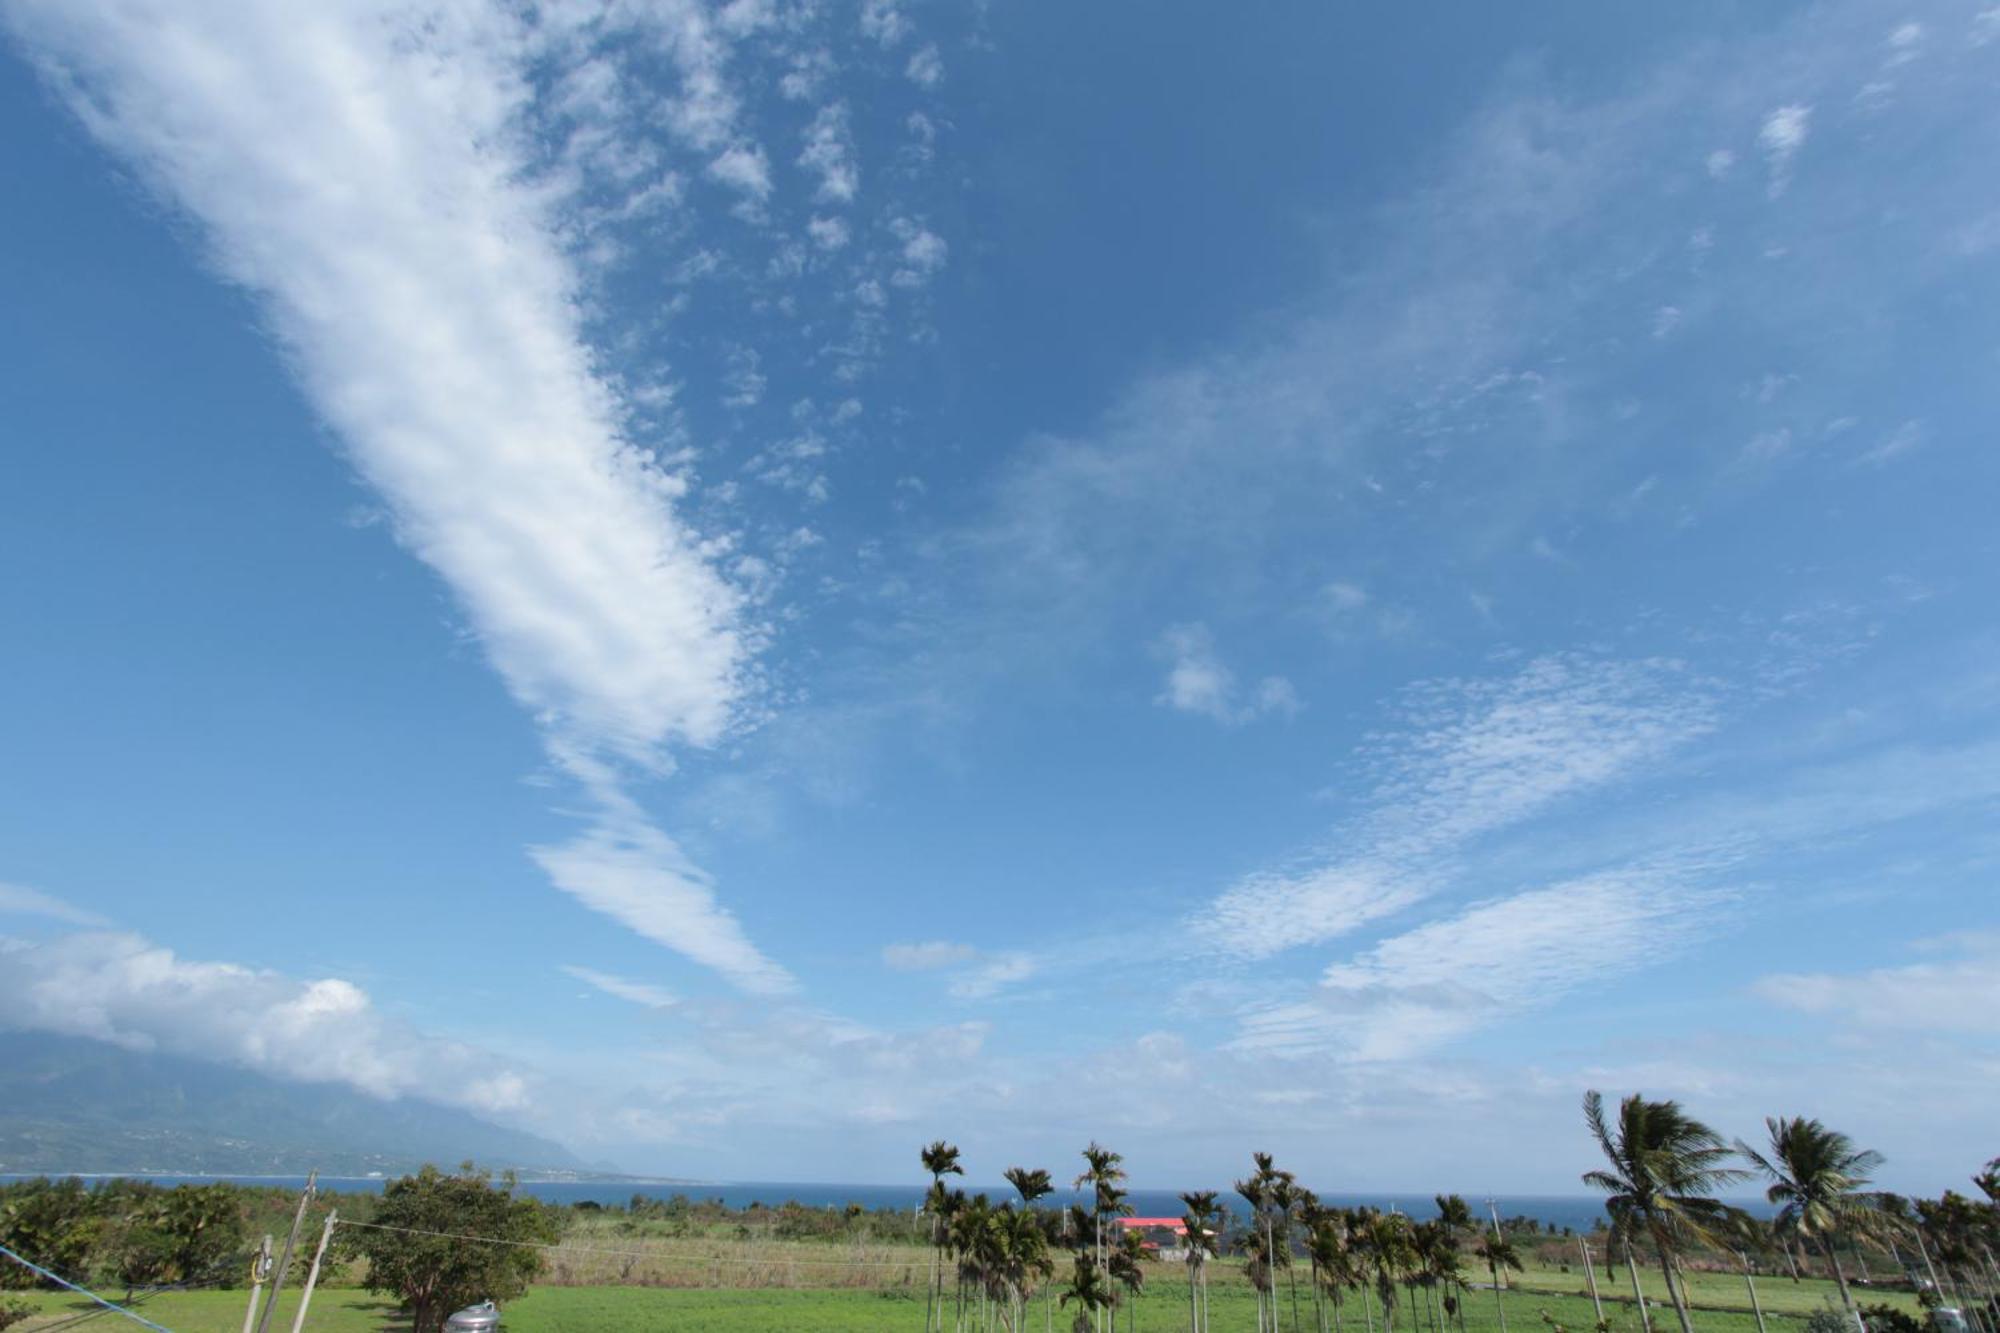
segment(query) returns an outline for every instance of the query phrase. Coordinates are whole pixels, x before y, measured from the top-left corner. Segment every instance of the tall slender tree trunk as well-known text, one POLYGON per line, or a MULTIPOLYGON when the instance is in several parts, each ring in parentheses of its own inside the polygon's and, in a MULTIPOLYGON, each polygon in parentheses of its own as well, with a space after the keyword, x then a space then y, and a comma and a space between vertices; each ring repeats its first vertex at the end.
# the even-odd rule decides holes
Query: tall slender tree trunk
POLYGON ((1635 1259, 1629 1240, 1625 1240, 1623 1247, 1636 1303, 1644 1333, 1652 1333, 1652 1326, 1635 1259))
POLYGON ((1860 1333, 1867 1333, 1866 1324, 1854 1302, 1841 1265, 1834 1247, 1833 1236, 1827 1235, 1821 1238, 1821 1247, 1834 1273, 1843 1304, 1860 1333))
POLYGON ((1676 1283, 1672 1256, 1662 1236, 1656 1233, 1655 1242, 1668 1292, 1683 1333, 1694 1333, 1692 1321, 1683 1296, 1676 1283))

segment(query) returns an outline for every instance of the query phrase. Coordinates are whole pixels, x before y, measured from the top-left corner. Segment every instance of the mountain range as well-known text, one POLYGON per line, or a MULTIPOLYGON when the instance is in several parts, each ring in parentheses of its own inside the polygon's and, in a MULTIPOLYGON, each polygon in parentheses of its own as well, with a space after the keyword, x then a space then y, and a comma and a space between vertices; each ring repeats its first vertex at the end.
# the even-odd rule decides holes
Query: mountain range
POLYGON ((616 1172, 586 1164, 553 1140, 495 1124, 461 1110, 412 1099, 384 1100, 338 1084, 286 1082, 239 1068, 71 1037, 0 1031, 0 1173, 142 1173, 213 1175, 298 1175, 314 1168, 328 1175, 402 1174, 429 1161, 448 1168, 468 1159, 495 1170, 515 1169, 525 1177, 604 1175, 616 1172))

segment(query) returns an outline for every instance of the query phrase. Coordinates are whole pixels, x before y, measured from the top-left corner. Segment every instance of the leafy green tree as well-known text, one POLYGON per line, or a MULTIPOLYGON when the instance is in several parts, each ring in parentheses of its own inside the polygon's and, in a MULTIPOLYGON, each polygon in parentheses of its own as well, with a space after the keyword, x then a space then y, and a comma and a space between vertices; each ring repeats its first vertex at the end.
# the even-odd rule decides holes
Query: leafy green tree
POLYGON ((465 1164, 453 1175, 429 1165, 386 1186, 369 1225, 342 1228, 336 1233, 348 1251, 367 1258, 367 1289, 396 1296, 411 1315, 413 1333, 437 1333, 452 1310, 487 1299, 499 1304, 523 1294, 539 1269, 541 1255, 534 1246, 554 1244, 560 1237, 555 1214, 534 1198, 514 1197, 511 1173, 496 1187, 490 1174, 465 1164), (500 1243, 468 1243, 471 1237, 500 1243))
MULTIPOLYGON (((56 1181, 38 1179, 8 1188, 0 1205, 0 1243, 59 1275, 76 1281, 86 1276, 91 1255, 100 1238, 104 1220, 97 1200, 80 1179, 72 1177, 56 1181)), ((0 1265, 0 1288, 29 1289, 45 1283, 32 1272, 15 1264, 0 1265)))
POLYGON ((1768 1155, 1738 1141, 1737 1150, 1770 1180, 1766 1199, 1779 1207, 1773 1222, 1780 1233, 1819 1247, 1833 1269, 1843 1304, 1851 1318, 1865 1330, 1866 1325, 1855 1304, 1834 1245, 1842 1235, 1872 1230, 1877 1219, 1874 1197, 1861 1192, 1884 1159, 1878 1152, 1857 1149, 1847 1135, 1831 1129, 1816 1119, 1775 1117, 1766 1119, 1769 1142, 1768 1155))
POLYGON ((1715 1131, 1686 1114, 1676 1100, 1650 1101, 1636 1093, 1621 1100, 1616 1128, 1606 1122, 1600 1093, 1588 1091, 1582 1101, 1587 1125, 1609 1167, 1583 1173, 1582 1182, 1606 1193, 1606 1209, 1615 1221, 1628 1221, 1643 1228, 1653 1242, 1682 1331, 1694 1333, 1687 1301, 1676 1279, 1674 1255, 1687 1240, 1711 1240, 1708 1228, 1724 1219, 1726 1207, 1711 1196, 1722 1187, 1745 1178, 1747 1172, 1725 1165, 1734 1154, 1715 1131))

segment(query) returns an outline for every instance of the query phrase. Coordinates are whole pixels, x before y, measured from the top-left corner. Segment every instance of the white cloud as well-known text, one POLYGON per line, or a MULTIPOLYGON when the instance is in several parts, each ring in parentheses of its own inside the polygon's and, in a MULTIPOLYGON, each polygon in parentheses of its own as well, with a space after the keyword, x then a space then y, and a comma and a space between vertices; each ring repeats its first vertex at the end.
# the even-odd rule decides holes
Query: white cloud
POLYGON ((1293 686, 1282 677, 1267 677, 1260 681, 1247 701, 1241 699, 1234 674, 1218 659, 1211 632, 1201 623, 1170 626, 1155 645, 1155 653, 1168 662, 1167 676, 1155 703, 1173 710, 1203 716, 1226 725, 1239 725, 1267 715, 1293 716, 1301 706, 1293 686))
POLYGON ((1227 952, 1254 959, 1339 936, 1405 908, 1434 892, 1450 858, 1475 838, 1528 821, 1561 802, 1627 779, 1713 727, 1716 709, 1709 690, 1676 663, 1656 660, 1625 661, 1570 655, 1538 658, 1507 677, 1429 682, 1407 692, 1404 729, 1375 742, 1381 776, 1358 815, 1335 837, 1339 855, 1248 875, 1220 896, 1197 920, 1197 928, 1227 952))
POLYGON ((567 767, 590 791, 599 809, 584 832, 565 843, 530 847, 530 854, 558 888, 637 933, 717 971, 748 992, 771 995, 787 993, 796 987, 791 975, 756 949, 733 914, 718 903, 711 878, 688 858, 676 842, 651 824, 622 791, 608 768, 582 757, 570 756, 567 767))
MULTIPOLYGON (((514 697, 537 719, 558 762, 570 770, 596 752, 657 769, 673 744, 712 745, 734 721, 756 632, 745 625, 743 596, 716 571, 712 543, 678 513, 686 483, 625 436, 617 391, 596 372, 580 327, 580 274, 563 249, 564 194, 535 184, 521 128, 534 97, 527 66, 567 33, 558 15, 534 30, 510 7, 394 3, 282 8, 245 0, 192 7, 128 0, 86 6, 31 0, 8 8, 6 19, 91 131, 199 223, 216 267, 258 296, 314 404, 393 515, 395 536, 445 580, 514 697)), ((602 809, 590 833, 534 854, 567 891, 658 941, 713 964, 754 990, 782 989, 788 979, 749 945, 700 872, 602 774, 587 780, 602 809)), ((770 188, 761 149, 731 137, 735 105, 718 80, 725 52, 694 6, 656 15, 689 85, 672 128, 692 144, 727 144, 710 173, 757 198, 770 188)), ((583 82, 578 106, 615 96, 615 80, 583 82)))
POLYGON ((421 1034, 384 1017, 361 989, 338 977, 307 981, 233 963, 193 961, 127 933, 79 933, 38 944, 0 938, 0 1025, 109 1041, 133 1050, 154 1050, 227 1063, 292 1080, 342 1083, 382 1098, 416 1095, 485 1112, 516 1111, 525 1107, 529 1078, 486 1052, 421 1034))
POLYGON ((912 54, 906 65, 905 74, 911 80, 924 88, 934 88, 943 80, 945 71, 943 60, 936 44, 927 44, 912 54))
POLYGON ((859 25, 863 34, 873 39, 885 48, 899 44, 911 31, 910 22, 901 10, 899 0, 863 0, 859 17, 859 25))
POLYGON ((935 970, 967 962, 978 956, 978 951, 969 945, 940 940, 917 943, 898 943, 885 946, 882 951, 882 960, 885 966, 898 971, 916 971, 935 970))
POLYGON ((1039 969, 1034 959, 1023 953, 1005 953, 992 958, 955 979, 949 987, 950 994, 956 999, 971 1000, 990 998, 1006 987, 1027 979, 1039 969))
POLYGON ((1923 429, 1921 423, 1916 421, 1905 421, 1893 433, 1855 459, 1858 464, 1879 466, 1892 462, 1919 447, 1923 441, 1923 429))
POLYGON ((1346 581, 1337 581, 1327 585, 1325 592, 1328 603, 1336 610, 1342 612, 1358 611, 1368 604, 1369 598, 1367 591, 1357 583, 1346 581))
POLYGON ((1769 193, 1774 197, 1782 193, 1789 184, 1793 159, 1808 137, 1812 107, 1804 104, 1790 104, 1778 108, 1769 113, 1762 124, 1758 137, 1760 146, 1764 149, 1770 175, 1769 193))
POLYGON ((712 742, 728 723, 744 654, 736 600, 674 508, 682 486, 622 436, 615 395, 594 373, 578 327, 575 278, 555 237, 547 200, 521 183, 526 167, 513 125, 530 93, 520 64, 528 34, 507 10, 443 7, 416 24, 402 5, 284 9, 249 2, 182 8, 135 0, 83 6, 32 0, 9 8, 11 22, 93 132, 202 223, 216 264, 261 296, 313 399, 394 513, 397 536, 446 579, 517 698, 539 715, 634 752, 670 739, 712 742))
POLYGON ((859 188, 859 171, 845 103, 833 103, 821 108, 803 134, 804 146, 797 160, 799 165, 814 173, 819 180, 813 197, 820 203, 844 204, 854 200, 859 188))
POLYGON ((644 1008, 663 1009, 675 1006, 679 1002, 672 993, 659 986, 576 965, 564 965, 562 972, 610 996, 644 1008))
POLYGON ((23 886, 0 882, 0 915, 34 916, 83 927, 102 927, 110 924, 101 915, 75 906, 46 893, 23 886))
POLYGON ((823 250, 830 251, 844 248, 850 241, 850 229, 845 221, 836 217, 813 216, 807 223, 807 232, 814 245, 823 250))
POLYGON ((1389 938, 1350 961, 1328 968, 1315 995, 1302 1002, 1258 1008, 1244 1015, 1239 1045, 1291 1056, 1327 1049, 1363 1061, 1408 1059, 1478 1029, 1562 998, 1574 991, 1669 959, 1717 922, 1715 913, 1726 899, 1712 892, 1686 889, 1669 876, 1645 871, 1603 874, 1489 901, 1389 938))
POLYGON ((1973 933, 1936 942, 1933 947, 1956 956, 1937 961, 1851 973, 1784 973, 1765 977, 1755 984, 1756 993, 1773 1003, 1805 1014, 1836 1019, 1853 1028, 1922 1034, 1950 1032, 2000 1036, 2000 933, 1973 933))
POLYGON ((1683 313, 1679 308, 1671 305, 1662 305, 1655 310, 1650 334, 1656 339, 1666 338, 1678 328, 1682 321, 1683 313))
POLYGON ((889 223, 892 234, 899 240, 901 265, 891 277, 892 284, 903 287, 921 286, 945 266, 949 249, 945 240, 916 220, 905 217, 895 217, 889 223))
POLYGON ((773 188, 768 161, 761 147, 751 144, 736 144, 722 151, 709 162, 706 171, 710 178, 743 194, 748 200, 760 203, 768 198, 773 188))
POLYGON ((1727 176, 1733 168, 1736 160, 1736 154, 1730 149, 1718 149, 1709 153, 1705 161, 1706 170, 1711 178, 1720 180, 1727 176))
POLYGON ((741 346, 729 348, 726 357, 727 367, 722 378, 722 401, 725 407, 744 408, 755 406, 762 400, 768 382, 761 370, 761 357, 755 349, 741 346))

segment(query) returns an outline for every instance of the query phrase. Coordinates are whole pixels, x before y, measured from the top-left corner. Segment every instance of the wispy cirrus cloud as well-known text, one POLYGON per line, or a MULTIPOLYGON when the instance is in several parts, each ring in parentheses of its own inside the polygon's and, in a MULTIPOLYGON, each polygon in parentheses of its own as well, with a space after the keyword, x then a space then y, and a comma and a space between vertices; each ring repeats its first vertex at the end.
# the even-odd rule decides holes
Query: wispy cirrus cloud
POLYGON ((1436 681, 1415 687, 1405 695, 1403 726, 1375 740, 1371 751, 1380 776, 1357 813, 1334 837, 1339 853, 1245 876, 1195 919, 1199 929, 1219 950, 1252 959, 1339 936, 1423 900, 1443 884, 1455 854, 1479 837, 1534 819, 1557 805, 1626 780, 1714 727, 1718 706, 1713 690, 1679 663, 1663 660, 1622 661, 1579 654, 1538 658, 1501 677, 1436 681))
POLYGON ((106 926, 110 923, 100 914, 76 906, 44 892, 20 885, 0 882, 0 914, 37 917, 70 925, 93 928, 106 926))
POLYGON ((1939 957, 1903 965, 1852 972, 1778 973, 1760 979, 1753 989, 1763 998, 1788 1010, 1833 1020, 1854 1029, 1927 1034, 1949 1032, 2000 1036, 2000 931, 1966 933, 1927 942, 1927 950, 1939 957))
POLYGON ((678 1004, 677 997, 671 992, 655 984, 636 980, 577 965, 564 965, 562 972, 606 995, 646 1009, 668 1009, 678 1004))
MULTIPOLYGON (((728 540, 696 531, 681 512, 687 481, 629 435, 618 389, 595 369, 579 306, 583 274, 564 246, 566 193, 535 177, 540 151, 525 130, 535 108, 529 65, 574 35, 559 22, 533 28, 516 9, 472 3, 377 3, 296 10, 249 3, 191 7, 132 0, 82 7, 36 0, 8 8, 7 22, 93 134, 198 223, 215 267, 256 295, 314 404, 390 511, 397 539, 445 581, 493 665, 569 767, 599 753, 654 770, 674 744, 708 746, 726 734, 750 688, 749 662, 759 637, 741 594, 716 568, 728 540)), ((600 764, 585 779, 603 807, 592 831, 568 846, 536 851, 558 885, 589 905, 755 988, 771 987, 783 973, 759 955, 678 848, 623 799, 611 770, 600 764)), ((671 123, 691 143, 727 146, 710 166, 755 195, 761 151, 739 139, 713 30, 689 7, 661 31, 689 78, 671 123)), ((569 116, 592 101, 573 85, 569 116)))
POLYGON ((1482 902, 1384 940, 1350 960, 1330 966, 1308 999, 1250 1010, 1242 1018, 1237 1045, 1286 1056, 1332 1051, 1356 1061, 1405 1060, 1496 1022, 1557 1001, 1581 987, 1664 961, 1684 951, 1703 931, 1717 928, 1728 894, 1684 882, 1670 870, 1629 870, 1606 873, 1482 902))

